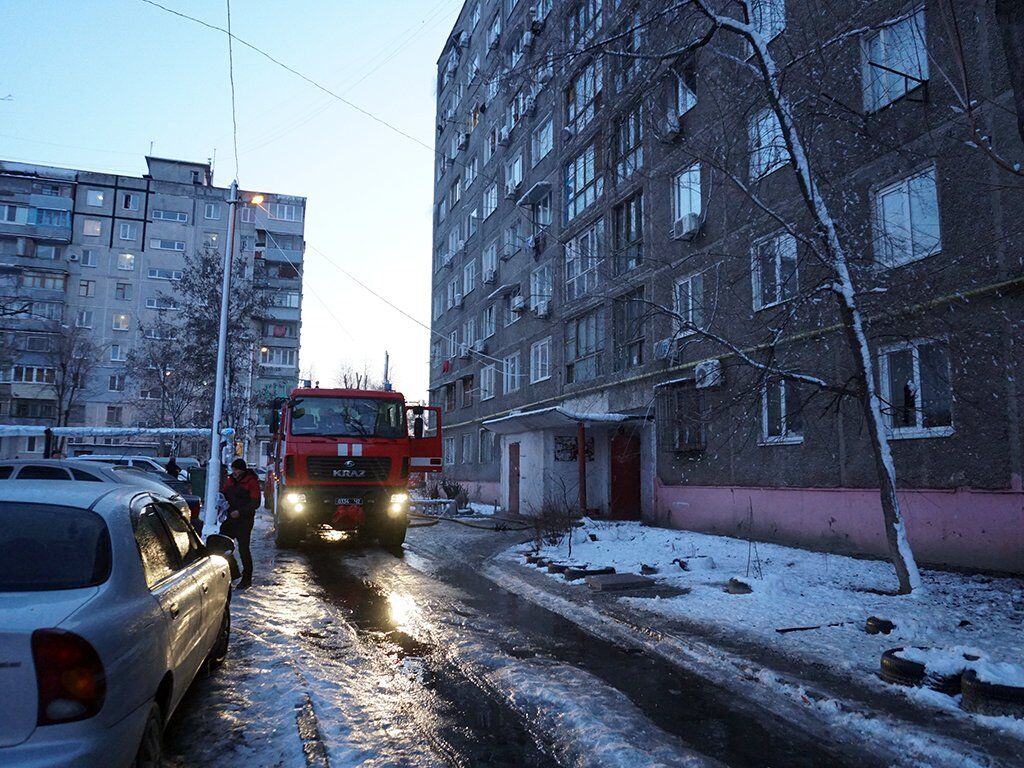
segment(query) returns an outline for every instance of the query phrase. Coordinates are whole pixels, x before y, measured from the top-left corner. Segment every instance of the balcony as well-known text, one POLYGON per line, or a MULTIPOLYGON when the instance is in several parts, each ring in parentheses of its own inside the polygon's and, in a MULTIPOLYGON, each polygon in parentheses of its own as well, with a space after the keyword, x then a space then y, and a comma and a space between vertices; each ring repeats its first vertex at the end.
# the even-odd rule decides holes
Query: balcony
POLYGON ((303 251, 300 249, 289 249, 269 247, 264 247, 262 250, 264 259, 268 261, 290 262, 297 267, 300 267, 303 257, 303 251))

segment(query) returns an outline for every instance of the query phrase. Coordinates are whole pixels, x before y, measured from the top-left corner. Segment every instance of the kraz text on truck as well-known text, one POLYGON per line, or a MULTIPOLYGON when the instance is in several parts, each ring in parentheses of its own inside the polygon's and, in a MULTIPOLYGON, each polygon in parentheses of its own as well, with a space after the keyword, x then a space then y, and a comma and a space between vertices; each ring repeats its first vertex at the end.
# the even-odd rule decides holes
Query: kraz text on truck
POLYGON ((409 520, 409 474, 438 471, 443 468, 440 408, 406 404, 403 394, 392 391, 298 388, 286 399, 277 402, 272 462, 267 475, 266 497, 275 515, 277 545, 284 547, 295 546, 311 527, 326 525, 338 530, 354 531, 361 540, 377 539, 384 547, 397 548, 404 542, 409 520), (431 435, 426 435, 426 413, 432 412, 431 435))

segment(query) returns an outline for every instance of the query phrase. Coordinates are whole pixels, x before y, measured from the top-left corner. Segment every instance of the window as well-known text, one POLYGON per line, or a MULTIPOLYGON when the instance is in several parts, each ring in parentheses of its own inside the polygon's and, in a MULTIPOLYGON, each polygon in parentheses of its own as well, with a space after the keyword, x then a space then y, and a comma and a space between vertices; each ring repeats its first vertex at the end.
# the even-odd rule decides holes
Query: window
POLYGON ((108 391, 115 392, 123 392, 125 389, 125 375, 121 373, 109 375, 108 384, 108 391))
POLYGON ((751 120, 749 132, 751 154, 750 155, 750 174, 752 180, 758 180, 771 173, 789 162, 789 154, 783 138, 777 115, 770 109, 765 109, 756 113, 751 120))
POLYGON ((766 41, 770 41, 780 34, 785 28, 786 21, 785 14, 785 0, 751 0, 750 7, 750 21, 756 30, 766 41))
POLYGON ((523 177, 523 165, 522 154, 518 153, 511 161, 506 164, 506 190, 513 190, 521 185, 523 177))
POLYGON ((27 209, 23 206, 17 206, 9 204, 0 204, 0 222, 15 224, 23 224, 27 223, 27 209))
POLYGON ((702 210, 700 163, 695 163, 674 176, 672 200, 674 221, 679 222, 691 215, 701 216, 702 210))
POLYGON ((531 141, 531 159, 534 166, 542 160, 553 149, 553 121, 550 117, 532 132, 531 141))
POLYGON ((135 255, 130 253, 119 253, 117 259, 117 269, 124 271, 133 271, 135 268, 135 255))
POLYGON ((135 535, 143 563, 147 586, 151 588, 172 575, 178 569, 178 553, 165 527, 160 521, 154 508, 150 507, 139 517, 135 531, 135 535))
POLYGON ((80 280, 78 295, 81 297, 88 297, 90 298, 95 296, 96 284, 96 280, 80 280))
POLYGON ((460 407, 464 408, 472 406, 474 394, 474 376, 464 376, 459 383, 460 407))
MULTIPOLYGON (((56 404, 48 401, 38 400, 15 399, 11 401, 11 415, 20 418, 46 418, 51 419, 56 416, 56 404)), ((27 475, 26 471, 22 470, 19 474, 19 479, 30 479, 27 475)), ((65 473, 63 480, 67 477, 65 473)))
POLYGON ((705 450, 705 426, 707 418, 705 403, 701 390, 697 389, 694 383, 687 382, 680 386, 662 387, 657 390, 656 408, 657 426, 657 436, 660 449, 678 452, 693 452, 705 450))
POLYGON ((102 223, 100 220, 87 218, 83 220, 83 230, 82 232, 83 236, 97 237, 102 234, 102 223))
POLYGON ((483 316, 483 337, 484 339, 492 337, 496 331, 496 305, 492 304, 484 309, 483 316))
POLYGON ((475 258, 467 262, 463 268, 463 294, 469 294, 475 289, 476 281, 476 262, 475 258))
POLYGON ((480 463, 489 463, 493 461, 494 447, 494 433, 482 427, 478 432, 479 438, 479 448, 478 455, 480 463))
POLYGON ((489 365, 481 368, 480 381, 480 397, 481 401, 492 399, 495 395, 495 365, 489 365))
POLYGON ((447 299, 446 308, 449 310, 456 307, 461 304, 460 282, 457 277, 448 283, 447 288, 447 299))
POLYGON ((123 408, 120 406, 106 406, 106 424, 111 425, 121 425, 123 418, 123 408))
POLYGON ((293 323, 286 323, 274 322, 272 323, 265 323, 263 327, 263 335, 268 337, 283 338, 297 338, 297 326, 293 323))
MULTIPOLYGON (((532 204, 532 235, 537 236, 544 234, 552 222, 551 209, 551 196, 549 192, 532 204)), ((537 251, 544 250, 541 246, 537 251)))
POLYGON ((29 314, 36 319, 62 320, 63 316, 63 305, 57 302, 37 301, 32 304, 29 314))
POLYGON ((475 29, 480 20, 481 12, 480 2, 476 2, 472 7, 469 18, 470 30, 475 29))
POLYGON ((925 340, 896 345, 882 351, 879 362, 883 415, 892 438, 943 436, 953 434, 950 360, 947 344, 938 340, 925 340))
POLYGON ((82 249, 80 258, 80 262, 83 267, 95 267, 97 262, 96 257, 96 253, 94 249, 82 249))
POLYGON ((770 378, 762 384, 762 444, 789 443, 802 443, 802 404, 797 386, 794 382, 776 378, 770 378))
POLYGON ((115 313, 112 318, 112 330, 125 331, 129 330, 129 316, 125 313, 115 313))
POLYGON ((550 378, 551 374, 551 336, 531 344, 530 359, 530 383, 533 384, 550 378))
POLYGON ((25 342, 25 347, 26 351, 39 352, 48 352, 50 349, 50 339, 46 336, 36 336, 27 336, 25 342))
POLYGON ((566 325, 565 353, 566 357, 566 382, 576 383, 596 378, 601 372, 600 358, 604 345, 604 329, 599 309, 569 321, 566 325))
POLYGON ((117 344, 113 344, 110 348, 110 358, 111 362, 127 362, 127 350, 123 345, 117 344))
POLYGON ((272 306, 288 308, 299 308, 300 304, 300 293, 293 291, 277 291, 271 294, 271 300, 272 306))
POLYGON ((922 7, 912 16, 881 29, 865 38, 863 45, 863 83, 865 108, 869 111, 877 110, 897 100, 928 80, 929 76, 925 28, 925 13, 922 7))
POLYGON ((499 11, 492 20, 489 26, 487 36, 487 41, 488 47, 495 47, 501 32, 501 15, 499 11))
POLYGON ((150 239, 150 248, 158 250, 166 250, 182 252, 185 251, 186 245, 184 241, 161 239, 150 239))
POLYGON ((202 243, 204 248, 215 250, 219 247, 219 232, 208 231, 203 233, 203 238, 202 243))
POLYGON ((876 257, 883 266, 896 267, 933 255, 941 250, 940 228, 934 166, 880 190, 875 195, 875 244, 876 257))
POLYGON ((496 209, 498 204, 498 188, 496 183, 490 186, 485 190, 483 204, 483 215, 484 219, 488 218, 496 209))
POLYGON ((454 465, 456 460, 455 453, 455 441, 454 437, 447 437, 443 439, 443 462, 444 466, 449 466, 454 465))
POLYGON ((705 314, 704 309, 704 295, 703 276, 700 272, 683 278, 677 279, 674 286, 673 301, 673 309, 675 316, 676 336, 682 336, 688 335, 703 327, 705 314))
POLYGON ((272 203, 267 207, 270 219, 297 222, 302 221, 302 210, 301 206, 295 204, 277 203, 272 203))
POLYGON ((473 463, 473 447, 474 437, 472 433, 468 432, 463 434, 461 438, 462 446, 462 457, 461 459, 463 464, 473 463))
POLYGON ((30 210, 30 215, 27 219, 28 223, 46 227, 66 227, 70 226, 70 212, 65 210, 42 208, 35 208, 30 210))
POLYGON ((595 59, 582 69, 570 83, 566 93, 567 104, 566 127, 573 134, 579 134, 593 119, 600 104, 600 98, 602 86, 602 66, 601 59, 595 59))
POLYGON ((22 285, 26 288, 32 288, 65 291, 65 278, 61 276, 44 273, 31 273, 25 272, 22 277, 22 285))
POLYGON ((152 279, 169 280, 177 281, 182 279, 184 273, 180 270, 176 270, 161 268, 150 268, 148 271, 148 277, 152 279))
POLYGON ((189 218, 187 213, 173 211, 154 209, 152 213, 152 219, 155 221, 169 221, 183 223, 187 223, 189 218))
POLYGON ((504 237, 503 258, 507 259, 520 251, 524 240, 522 233, 522 221, 517 217, 505 230, 504 237))
POLYGON ((546 264, 532 270, 530 277, 530 293, 529 302, 531 310, 535 311, 543 304, 550 301, 552 297, 553 288, 552 283, 552 269, 550 264, 546 264))
POLYGON ((616 57, 615 90, 621 93, 636 77, 641 69, 644 30, 647 20, 641 18, 639 11, 626 15, 620 29, 619 37, 621 53, 626 55, 616 57))
POLYGON ((619 121, 616 132, 616 176, 619 182, 631 177, 634 172, 643 167, 643 131, 641 106, 638 104, 619 121))
POLYGON ((456 396, 456 388, 454 383, 443 386, 443 405, 445 413, 455 410, 456 396))
POLYGON ((174 299, 166 297, 146 298, 146 308, 161 311, 177 311, 181 309, 181 305, 177 303, 174 299))
POLYGON ((120 300, 131 300, 133 295, 132 286, 130 283, 124 282, 115 282, 115 299, 120 300))
POLYGON ((517 285, 514 289, 505 294, 504 301, 504 325, 507 327, 515 323, 520 317, 520 312, 517 308, 518 303, 521 298, 521 288, 517 285))
POLYGON ((780 303, 794 297, 798 289, 797 254, 796 239, 788 233, 783 233, 755 243, 752 255, 752 280, 754 308, 760 309, 780 303))
POLYGON ((459 352, 459 332, 457 328, 449 332, 448 341, 448 358, 455 358, 459 352))
POLYGON ((483 250, 482 259, 483 279, 487 282, 489 272, 492 276, 496 273, 498 264, 497 247, 497 243, 491 243, 483 250))
POLYGON ((51 384, 55 382, 56 378, 55 369, 46 367, 18 366, 13 366, 11 374, 11 381, 14 383, 42 383, 51 384))
POLYGON ((293 348, 269 347, 263 347, 260 351, 261 356, 260 361, 262 365, 276 367, 295 367, 297 364, 297 350, 293 348))
POLYGON ((204 218, 208 220, 219 220, 221 217, 221 206, 219 202, 206 202, 204 208, 204 218))
POLYGON ((696 71, 692 62, 687 62, 681 66, 673 67, 669 81, 670 89, 668 96, 668 116, 676 119, 676 126, 679 119, 697 104, 696 87, 696 71))
POLYGON ((76 321, 76 327, 83 328, 93 328, 93 310, 78 310, 76 321))
POLYGON ((591 144, 565 167, 565 177, 566 221, 570 221, 594 203, 603 190, 603 183, 597 167, 597 155, 595 145, 591 144))
POLYGON ((243 204, 240 209, 240 220, 244 223, 254 223, 256 219, 256 208, 250 205, 245 205, 243 204))
POLYGON ((601 239, 600 233, 604 220, 599 220, 566 244, 565 258, 566 286, 566 299, 573 300, 587 295, 595 290, 599 283, 599 267, 601 263, 600 250, 601 239))
POLYGON ((87 190, 86 195, 86 204, 91 207, 102 207, 104 203, 105 192, 101 190, 87 190))
POLYGON ((518 351, 505 357, 503 361, 503 390, 506 394, 518 391, 520 384, 520 354, 518 351))
POLYGON ((616 274, 622 274, 639 266, 643 258, 643 200, 641 192, 637 194, 614 209, 614 231, 615 251, 614 266, 616 274))
POLYGON ((137 193, 122 193, 122 209, 130 211, 138 211, 140 207, 140 195, 137 193))
POLYGON ((467 348, 476 341, 476 317, 468 317, 463 324, 463 343, 467 348))
POLYGON ((478 232, 480 217, 478 208, 473 208, 471 212, 467 215, 466 224, 467 239, 478 232))
POLYGON ((641 288, 615 300, 612 305, 614 364, 616 372, 643 365, 644 329, 645 306, 644 301, 644 290, 641 288))
POLYGON ((134 241, 138 236, 138 223, 121 222, 119 225, 119 239, 123 240, 134 241))
POLYGON ((602 0, 581 0, 569 11, 567 23, 567 37, 570 45, 575 46, 589 39, 602 27, 602 0))
POLYGON ((36 258, 48 260, 59 260, 61 257, 64 249, 60 246, 52 244, 37 243, 35 254, 36 258))

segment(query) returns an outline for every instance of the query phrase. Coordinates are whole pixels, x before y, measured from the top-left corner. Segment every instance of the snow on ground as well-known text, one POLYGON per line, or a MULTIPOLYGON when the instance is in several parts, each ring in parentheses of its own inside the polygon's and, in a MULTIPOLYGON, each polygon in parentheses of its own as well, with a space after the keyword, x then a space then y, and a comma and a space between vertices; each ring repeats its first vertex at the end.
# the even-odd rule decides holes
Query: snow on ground
MULTIPOLYGON (((642 526, 637 523, 587 522, 572 534, 571 555, 568 538, 543 548, 540 554, 561 561, 615 567, 618 572, 658 571, 652 576, 662 584, 687 590, 676 597, 618 598, 634 608, 668 618, 694 621, 786 654, 865 676, 877 673, 882 652, 889 648, 918 646, 960 651, 965 645, 983 660, 985 675, 1004 680, 1017 679, 1024 656, 1024 580, 925 570, 923 577, 924 591, 906 596, 879 594, 896 586, 890 564, 712 535, 642 526), (866 617, 878 616, 896 623, 891 635, 869 635, 863 630, 866 617), (733 576, 751 585, 751 594, 727 594, 723 587, 733 576), (794 627, 821 627, 781 634, 775 630, 794 627)), ((1024 738, 1024 722, 971 715, 1024 738)), ((504 554, 514 560, 521 546, 504 554)))

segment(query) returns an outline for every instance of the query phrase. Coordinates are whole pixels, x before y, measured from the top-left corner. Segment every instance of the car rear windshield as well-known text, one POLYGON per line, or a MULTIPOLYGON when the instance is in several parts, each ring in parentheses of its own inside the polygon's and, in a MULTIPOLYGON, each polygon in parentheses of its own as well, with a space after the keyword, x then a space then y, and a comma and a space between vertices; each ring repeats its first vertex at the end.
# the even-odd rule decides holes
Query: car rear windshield
POLYGON ((0 502, 0 592, 65 590, 95 586, 107 580, 111 569, 111 544, 106 522, 98 514, 85 509, 37 504, 0 502))

